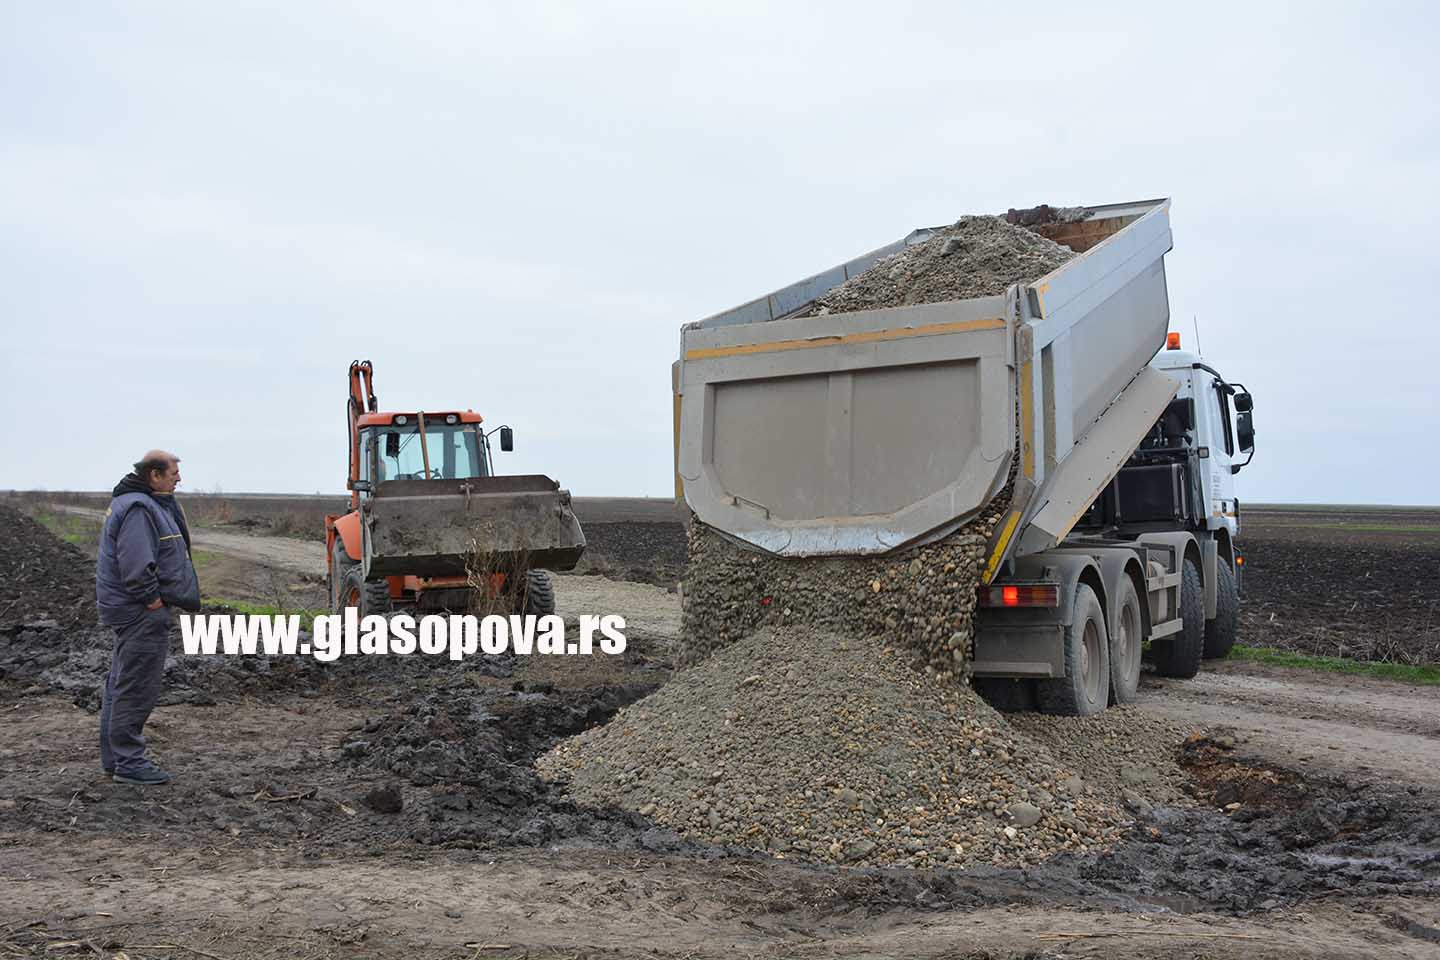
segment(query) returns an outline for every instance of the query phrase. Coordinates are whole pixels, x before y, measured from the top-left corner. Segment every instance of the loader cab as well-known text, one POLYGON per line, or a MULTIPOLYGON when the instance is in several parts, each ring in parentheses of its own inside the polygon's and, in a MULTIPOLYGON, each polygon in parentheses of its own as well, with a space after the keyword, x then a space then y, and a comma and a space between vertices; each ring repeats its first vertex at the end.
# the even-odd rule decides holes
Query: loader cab
POLYGON ((381 483, 399 480, 460 480, 493 476, 490 448, 478 415, 468 411, 462 413, 417 414, 366 414, 359 423, 359 479, 363 481, 362 492, 372 492, 381 483))

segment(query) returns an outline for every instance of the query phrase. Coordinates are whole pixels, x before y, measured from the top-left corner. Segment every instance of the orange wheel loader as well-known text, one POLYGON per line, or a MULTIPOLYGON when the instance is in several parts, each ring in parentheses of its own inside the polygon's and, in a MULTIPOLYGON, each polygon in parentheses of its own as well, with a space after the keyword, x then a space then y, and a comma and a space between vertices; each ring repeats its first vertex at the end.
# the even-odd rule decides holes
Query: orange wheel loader
POLYGON ((326 516, 325 527, 330 604, 335 613, 356 606, 362 616, 406 607, 419 613, 442 612, 552 613, 556 603, 549 571, 574 569, 586 542, 567 490, 545 475, 496 476, 489 437, 498 431, 501 452, 513 450, 513 432, 508 425, 486 433, 481 415, 469 410, 381 412, 374 392, 372 363, 367 360, 350 364, 347 406, 349 513, 326 516))

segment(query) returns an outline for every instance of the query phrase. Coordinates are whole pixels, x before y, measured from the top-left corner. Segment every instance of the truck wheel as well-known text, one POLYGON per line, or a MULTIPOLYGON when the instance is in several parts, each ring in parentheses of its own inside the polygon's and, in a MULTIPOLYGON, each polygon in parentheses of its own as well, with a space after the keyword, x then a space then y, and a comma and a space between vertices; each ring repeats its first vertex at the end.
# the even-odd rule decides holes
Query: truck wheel
POLYGON ((538 569, 533 569, 526 572, 525 592, 523 602, 523 613, 527 615, 545 616, 555 613, 555 600, 553 583, 549 571, 538 569))
POLYGON ((1237 581, 1232 567, 1223 561, 1217 564, 1217 616, 1206 623, 1204 642, 1204 658, 1209 659, 1219 659, 1228 656, 1237 640, 1239 623, 1239 598, 1237 581))
POLYGON ((1143 622, 1138 592, 1130 578, 1126 575, 1121 581, 1116 600, 1116 628, 1110 636, 1110 694, 1112 702, 1119 704, 1132 703, 1136 698, 1141 670, 1143 622))
POLYGON ((1096 595, 1088 585, 1081 584, 1076 587, 1071 624, 1064 631, 1065 677, 1037 682, 1037 692, 1041 711, 1050 714, 1085 716, 1101 713, 1108 706, 1110 682, 1109 644, 1103 611, 1096 595))
POLYGON ((1203 588, 1198 565, 1188 558, 1183 562, 1179 612, 1182 622, 1182 630, 1154 642, 1154 660, 1157 673, 1165 677, 1189 679, 1198 673, 1204 651, 1205 611, 1203 588))

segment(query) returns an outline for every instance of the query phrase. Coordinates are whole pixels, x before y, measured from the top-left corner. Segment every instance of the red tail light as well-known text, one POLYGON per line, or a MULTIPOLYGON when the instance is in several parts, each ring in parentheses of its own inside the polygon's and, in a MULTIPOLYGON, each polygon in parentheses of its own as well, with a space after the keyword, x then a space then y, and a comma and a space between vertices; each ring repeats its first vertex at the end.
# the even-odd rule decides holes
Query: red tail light
POLYGON ((1057 584, 1046 583, 1044 584, 1024 584, 982 587, 977 591, 979 607, 1046 607, 1051 608, 1059 606, 1059 590, 1057 584))

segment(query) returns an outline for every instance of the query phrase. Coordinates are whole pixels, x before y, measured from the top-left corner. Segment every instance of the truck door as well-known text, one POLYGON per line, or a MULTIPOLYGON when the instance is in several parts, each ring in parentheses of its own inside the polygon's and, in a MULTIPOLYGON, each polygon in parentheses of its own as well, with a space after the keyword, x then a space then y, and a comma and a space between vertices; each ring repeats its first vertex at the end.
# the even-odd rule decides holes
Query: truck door
POLYGON ((1208 511, 1207 528, 1217 529, 1221 526, 1228 526, 1234 534, 1236 511, 1231 467, 1237 452, 1228 392, 1219 380, 1207 374, 1204 378, 1205 385, 1202 390, 1205 428, 1199 444, 1208 447, 1209 455, 1202 463, 1208 511))

